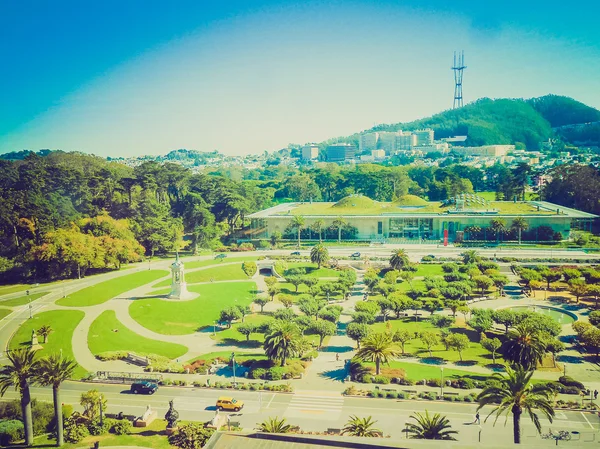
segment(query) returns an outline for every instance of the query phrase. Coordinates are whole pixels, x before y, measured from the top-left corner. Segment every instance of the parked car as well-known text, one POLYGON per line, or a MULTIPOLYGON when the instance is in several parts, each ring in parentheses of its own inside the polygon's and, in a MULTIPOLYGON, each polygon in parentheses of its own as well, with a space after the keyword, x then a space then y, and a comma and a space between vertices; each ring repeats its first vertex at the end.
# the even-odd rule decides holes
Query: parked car
POLYGON ((158 384, 151 382, 146 381, 142 382, 132 383, 130 391, 134 394, 154 394, 158 389, 158 384))
POLYGON ((226 254, 222 253, 221 254, 217 254, 214 258, 214 259, 219 260, 225 259, 227 256, 226 254))
POLYGON ((243 401, 239 401, 231 397, 222 396, 217 399, 216 405, 217 409, 221 411, 225 410, 239 412, 244 406, 243 401))
POLYGON ((299 256, 301 255, 300 251, 295 251, 290 254, 292 256, 299 256))
POLYGON ((360 252, 356 252, 352 254, 351 257, 356 258, 360 258, 361 254, 360 252))

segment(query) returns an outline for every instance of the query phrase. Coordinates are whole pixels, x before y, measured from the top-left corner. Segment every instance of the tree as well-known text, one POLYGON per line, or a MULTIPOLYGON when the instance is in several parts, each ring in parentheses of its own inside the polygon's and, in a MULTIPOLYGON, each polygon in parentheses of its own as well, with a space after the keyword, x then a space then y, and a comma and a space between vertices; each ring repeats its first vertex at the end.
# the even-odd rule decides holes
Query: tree
POLYGON ((393 252, 389 262, 392 269, 397 270, 402 270, 409 265, 409 259, 407 254, 404 249, 398 249, 393 252))
POLYGON ((320 270, 322 264, 326 263, 329 259, 329 254, 327 248, 323 244, 319 244, 314 246, 311 250, 310 254, 311 262, 317 264, 320 270))
POLYGON ((281 288, 280 285, 277 284, 267 285, 267 291, 270 297, 271 297, 271 301, 273 301, 275 296, 276 295, 280 292, 281 288))
POLYGON ((298 304, 299 309, 309 317, 313 317, 314 316, 316 320, 323 305, 323 303, 315 298, 307 296, 304 296, 299 299, 298 304))
POLYGON ((275 231, 271 234, 270 239, 271 246, 275 248, 281 240, 282 239, 282 235, 281 232, 277 231, 275 231))
POLYGON ((269 417, 268 419, 259 424, 258 429, 260 432, 269 433, 288 433, 292 430, 292 426, 287 423, 285 418, 269 417))
POLYGON ((432 315, 429 319, 432 324, 436 327, 441 328, 447 328, 451 326, 455 322, 454 318, 449 316, 443 315, 432 315))
POLYGON ((523 217, 519 216, 520 217, 517 217, 512 221, 511 228, 517 230, 518 234, 518 244, 521 245, 521 241, 522 231, 527 229, 529 226, 527 222, 523 217))
POLYGON ((377 437, 382 433, 380 429, 374 428, 374 426, 377 421, 374 421, 371 416, 364 418, 360 418, 355 415, 351 415, 349 419, 342 430, 341 434, 343 435, 347 434, 351 436, 358 437, 377 437))
POLYGON ((399 292, 393 292, 388 298, 390 302, 391 308, 394 312, 396 314, 396 318, 400 318, 400 315, 410 307, 413 301, 405 295, 399 292))
POLYGON ((462 306, 466 306, 466 302, 458 300, 449 300, 447 301, 446 302, 446 307, 448 307, 452 312, 454 318, 456 318, 456 314, 460 307, 462 306))
POLYGON ((457 311, 464 315, 464 321, 467 322, 467 316, 471 311, 469 307, 465 304, 458 307, 457 311))
POLYGON ((486 422, 490 416, 495 415, 494 425, 502 414, 511 412, 513 416, 513 432, 515 445, 521 443, 521 427, 520 422, 521 414, 525 411, 529 414, 538 432, 541 433, 541 425, 535 409, 539 410, 552 422, 554 414, 551 398, 553 394, 551 388, 543 384, 534 385, 531 381, 534 371, 529 371, 519 366, 514 369, 508 367, 505 375, 494 373, 491 378, 499 382, 499 386, 494 385, 484 388, 477 398, 479 405, 478 410, 487 405, 495 405, 495 407, 486 418, 486 422))
POLYGON ((192 238, 192 254, 197 256, 199 247, 208 247, 210 242, 218 236, 219 232, 215 222, 215 216, 210 211, 206 203, 198 193, 189 193, 185 199, 185 207, 183 215, 183 219, 184 231, 190 234, 192 238))
POLYGON ((432 315, 438 310, 442 309, 444 304, 441 300, 434 298, 432 299, 426 300, 424 303, 424 309, 428 311, 432 315))
POLYGON ((257 327, 255 324, 251 323, 240 323, 242 324, 238 325, 236 329, 238 332, 246 337, 246 341, 249 341, 250 337, 251 334, 256 332, 257 331, 257 327))
POLYGON ((264 312, 264 307, 269 301, 270 300, 266 297, 262 296, 259 296, 255 298, 253 302, 260 306, 261 308, 261 313, 264 312))
POLYGON ((509 281, 507 276, 503 275, 493 275, 490 277, 493 283, 497 290, 499 296, 504 296, 504 287, 509 281))
POLYGON ((442 440, 457 440, 452 436, 459 433, 452 429, 447 418, 437 413, 432 416, 430 416, 427 410, 424 415, 420 413, 414 413, 408 418, 415 420, 416 423, 407 423, 406 426, 407 433, 411 434, 410 438, 415 439, 442 440))
POLYGON ((493 323, 490 315, 486 314, 476 314, 472 319, 467 322, 468 325, 475 330, 481 335, 487 331, 491 329, 493 323))
POLYGON ((393 335, 393 341, 398 342, 400 343, 402 351, 402 355, 405 355, 405 344, 412 339, 413 339, 414 335, 413 333, 405 329, 398 329, 393 335))
POLYGON ((52 328, 48 325, 43 325, 38 329, 37 334, 38 335, 42 337, 43 337, 43 344, 47 343, 47 340, 50 333, 53 332, 52 328))
POLYGON ((280 308, 275 311, 273 315, 275 319, 283 321, 293 321, 297 316, 295 312, 290 308, 280 308))
POLYGON ((219 321, 227 323, 227 327, 230 328, 233 321, 242 318, 242 315, 237 307, 228 307, 220 311, 220 316, 219 321))
POLYGON ((298 326, 292 322, 277 322, 272 327, 269 334, 265 336, 264 347, 265 353, 270 360, 281 360, 281 366, 284 367, 288 358, 296 353, 301 337, 298 326))
POLYGON ((496 353, 501 346, 501 341, 497 338, 486 338, 488 339, 484 339, 481 343, 481 346, 492 354, 493 359, 493 363, 495 366, 496 362, 495 360, 496 354, 496 353))
POLYGON ((291 308, 294 302, 294 300, 292 296, 288 294, 280 294, 278 298, 280 302, 284 305, 285 308, 291 308))
POLYGON ((385 322, 390 310, 391 310, 392 306, 391 301, 384 297, 385 298, 379 298, 377 301, 378 306, 379 304, 380 311, 383 318, 384 323, 385 322))
POLYGON ((580 338, 587 350, 595 354, 597 358, 600 354, 600 329, 594 326, 590 326, 581 334, 580 338))
POLYGON ((319 242, 322 243, 322 232, 324 225, 324 220, 320 219, 316 219, 312 224, 310 229, 319 234, 319 242))
POLYGON ((299 292, 298 291, 299 286, 303 284, 303 277, 299 275, 287 275, 285 279, 285 280, 291 284, 295 287, 295 292, 299 292))
POLYGON ((418 312, 423 306, 423 305, 422 301, 416 300, 411 300, 410 305, 410 307, 414 310, 415 314, 414 312, 415 321, 418 321, 418 312))
POLYGON ((563 273, 559 270, 555 270, 544 267, 544 269, 540 271, 540 274, 542 278, 546 281, 547 285, 547 289, 550 289, 550 284, 557 281, 561 279, 563 273))
POLYGON ((588 293, 588 287, 585 283, 584 281, 578 282, 574 282, 577 280, 572 280, 569 284, 569 291, 576 299, 576 303, 579 303, 580 298, 587 295, 588 293))
POLYGON ((245 319, 245 316, 252 312, 249 306, 245 305, 244 306, 240 305, 239 305, 234 306, 237 308, 241 316, 242 323, 244 323, 245 319))
POLYGON ((550 338, 545 342, 546 346, 546 351, 552 354, 553 362, 553 367, 557 368, 556 367, 556 355, 561 352, 565 350, 566 348, 565 344, 557 338, 550 338))
POLYGON ((419 334, 419 336, 420 340, 424 343, 428 350, 431 358, 432 356, 432 347, 439 343, 439 339, 437 334, 433 332, 429 331, 424 331, 419 334))
POLYGON ((515 365, 519 365, 528 370, 534 370, 538 363, 541 362, 546 351, 545 345, 538 332, 532 326, 525 323, 521 323, 508 333, 508 337, 502 348, 503 357, 507 361, 515 365))
POLYGON ((347 225, 347 221, 339 215, 332 223, 332 228, 337 229, 338 235, 338 243, 342 242, 341 241, 341 232, 343 227, 347 225))
POLYGON ((322 319, 318 319, 309 327, 308 331, 319 336, 320 340, 319 341, 319 349, 321 348, 324 340, 326 336, 331 336, 336 334, 337 328, 335 324, 327 320, 322 319))
POLYGON ((107 401, 103 393, 100 393, 97 389, 93 389, 81 394, 80 400, 80 404, 84 409, 82 414, 90 421, 95 421, 99 418, 100 414, 100 409, 107 410, 107 401))
POLYGON ((202 449, 215 431, 215 429, 206 427, 201 423, 190 423, 178 427, 168 438, 168 443, 181 449, 202 449))
POLYGON ((493 285, 493 281, 489 277, 482 275, 480 276, 474 276, 473 281, 477 287, 481 290, 481 295, 483 296, 488 289, 493 285))
POLYGON ((498 242, 500 238, 500 234, 505 232, 506 230, 506 224, 504 220, 502 219, 492 219, 490 222, 490 228, 496 235, 496 241, 498 242))
POLYGON ((364 339, 369 335, 370 329, 366 324, 362 323, 350 322, 346 328, 346 335, 357 343, 357 348, 360 349, 360 342, 364 339))
POLYGON ((250 278, 254 276, 256 274, 257 270, 257 265, 256 263, 251 261, 247 261, 242 264, 242 269, 246 275, 250 278))
POLYGON ((31 407, 30 386, 30 382, 36 375, 38 368, 38 362, 35 358, 35 352, 28 347, 6 352, 9 364, 3 366, 0 370, 0 395, 4 396, 6 392, 10 387, 14 387, 20 394, 20 400, 25 433, 25 445, 30 447, 33 443, 33 427, 31 407))
POLYGON ((507 334, 510 326, 511 327, 518 323, 519 319, 516 312, 512 310, 508 309, 499 309, 493 311, 492 316, 493 321, 501 325, 505 326, 505 333, 507 334))
POLYGON ((365 361, 375 362, 376 368, 376 375, 380 375, 380 367, 381 363, 389 364, 390 359, 395 358, 399 353, 398 349, 395 344, 390 334, 385 332, 381 333, 372 333, 363 340, 362 347, 356 352, 356 358, 365 361))
POLYGON ((269 276, 264 278, 264 281, 267 286, 268 287, 276 284, 279 282, 276 276, 269 276))
POLYGON ((453 333, 448 339, 448 346, 455 350, 459 353, 460 361, 463 362, 462 355, 462 351, 469 348, 470 344, 470 340, 465 334, 459 333, 453 333))
POLYGON ((481 258, 476 250, 467 250, 462 253, 461 256, 463 259, 463 264, 467 265, 476 264, 481 260, 481 258))
POLYGON ((305 224, 305 220, 303 216, 297 215, 295 216, 294 216, 291 223, 290 222, 290 227, 297 230, 298 249, 299 247, 300 249, 301 239, 301 231, 303 228, 305 224))
POLYGON ((62 355, 52 354, 50 356, 41 359, 35 376, 36 381, 44 386, 52 386, 53 390, 54 413, 56 422, 57 434, 57 447, 64 445, 62 402, 60 398, 60 386, 66 380, 72 377, 77 366, 76 362, 70 359, 63 358, 62 355))

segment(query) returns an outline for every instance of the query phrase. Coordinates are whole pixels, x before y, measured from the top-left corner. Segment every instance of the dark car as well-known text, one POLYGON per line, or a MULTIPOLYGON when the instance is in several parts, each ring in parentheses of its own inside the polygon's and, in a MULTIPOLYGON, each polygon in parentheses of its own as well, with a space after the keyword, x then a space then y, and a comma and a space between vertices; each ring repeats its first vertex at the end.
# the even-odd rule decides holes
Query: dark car
POLYGON ((216 259, 224 259, 228 256, 226 254, 222 253, 217 255, 213 258, 216 259))
POLYGON ((294 251, 293 253, 292 251, 290 255, 293 256, 299 256, 301 255, 300 251, 294 251))
POLYGON ((360 252, 356 252, 352 254, 351 257, 356 258, 360 258, 361 254, 360 252))
POLYGON ((144 381, 145 382, 140 382, 132 384, 130 391, 134 394, 153 394, 158 390, 158 385, 155 383, 144 381))

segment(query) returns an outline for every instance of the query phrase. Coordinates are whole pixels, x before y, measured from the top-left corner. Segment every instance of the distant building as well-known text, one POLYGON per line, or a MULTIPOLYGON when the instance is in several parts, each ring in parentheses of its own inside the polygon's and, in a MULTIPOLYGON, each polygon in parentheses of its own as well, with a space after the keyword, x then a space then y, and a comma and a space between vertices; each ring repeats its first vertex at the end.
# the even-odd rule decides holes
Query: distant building
POLYGON ((414 152, 415 151, 419 151, 423 153, 435 152, 446 153, 449 151, 449 145, 445 142, 441 142, 443 143, 433 143, 425 145, 421 145, 413 147, 414 152))
POLYGON ((457 148, 456 151, 464 155, 470 156, 493 157, 497 157, 506 156, 508 152, 514 151, 515 147, 514 145, 485 145, 487 146, 471 147, 465 147, 457 148))
POLYGON ((379 138, 379 133, 376 132, 372 133, 368 133, 360 135, 359 144, 359 150, 362 152, 367 151, 371 151, 377 149, 377 145, 379 138))
POLYGON ((395 140, 395 151, 409 151, 417 145, 417 137, 414 133, 408 132, 398 131, 395 140))
POLYGON ((385 159, 386 155, 386 152, 383 150, 372 150, 371 153, 372 158, 375 160, 381 160, 385 159))
POLYGON ((327 162, 343 162, 355 159, 356 152, 356 148, 354 145, 343 143, 331 145, 327 147, 327 162))
POLYGON ((441 141, 446 142, 452 145, 457 146, 464 146, 466 142, 468 136, 464 135, 466 136, 454 136, 440 139, 441 141))
POLYGON ((378 141, 377 145, 377 149, 384 150, 386 154, 392 154, 395 150, 397 132, 380 132, 378 141))
POLYGON ((430 145, 434 142, 434 131, 429 128, 421 130, 418 130, 413 133, 416 137, 417 141, 417 146, 421 146, 430 145))
POLYGON ((318 159, 319 153, 319 149, 317 145, 306 145, 302 147, 301 159, 305 161, 314 160, 318 159))

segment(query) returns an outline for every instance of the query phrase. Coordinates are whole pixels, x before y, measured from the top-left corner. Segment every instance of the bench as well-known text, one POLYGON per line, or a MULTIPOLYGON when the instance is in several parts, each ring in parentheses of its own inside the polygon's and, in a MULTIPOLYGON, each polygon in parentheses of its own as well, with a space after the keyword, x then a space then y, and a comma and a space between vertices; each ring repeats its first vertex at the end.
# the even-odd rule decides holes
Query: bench
POLYGON ((139 356, 132 353, 128 353, 126 359, 124 360, 128 361, 133 364, 141 366, 148 366, 149 364, 148 358, 139 356))

